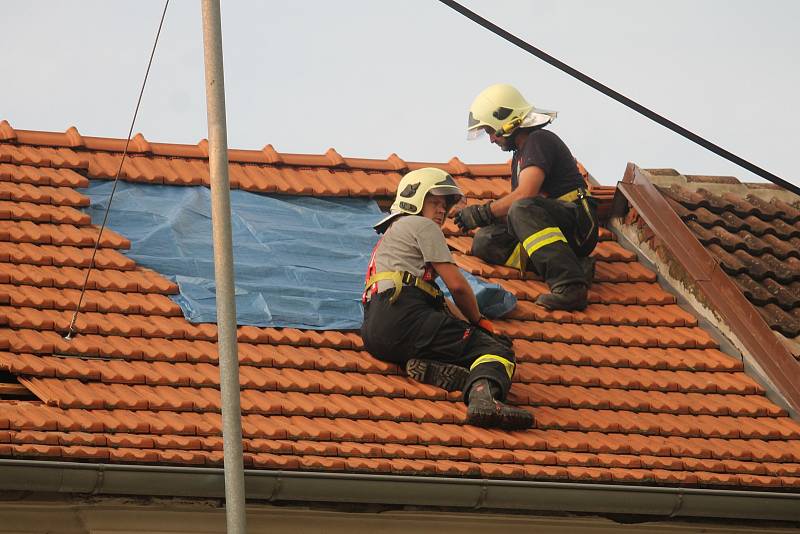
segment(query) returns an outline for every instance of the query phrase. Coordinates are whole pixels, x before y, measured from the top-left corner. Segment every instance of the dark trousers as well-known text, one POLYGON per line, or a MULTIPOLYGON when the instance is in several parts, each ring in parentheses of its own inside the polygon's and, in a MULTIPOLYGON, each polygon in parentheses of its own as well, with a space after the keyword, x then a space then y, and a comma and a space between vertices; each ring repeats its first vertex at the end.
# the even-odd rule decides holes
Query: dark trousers
POLYGON ((413 358, 433 360, 457 365, 471 370, 463 391, 465 400, 472 383, 482 378, 488 378, 499 386, 504 401, 510 387, 515 360, 512 348, 484 331, 453 317, 446 312, 441 300, 434 299, 417 288, 407 286, 403 288, 399 297, 393 304, 389 302, 392 290, 385 291, 372 297, 364 307, 364 320, 361 330, 361 336, 368 352, 380 360, 401 365, 413 358))
POLYGON ((522 268, 519 261, 527 255, 530 259, 528 267, 544 278, 551 290, 561 286, 586 282, 584 271, 579 258, 588 256, 597 244, 599 227, 597 220, 594 200, 587 197, 584 201, 568 202, 542 197, 533 197, 519 200, 513 203, 504 222, 498 222, 478 230, 473 240, 472 254, 489 263, 522 268))

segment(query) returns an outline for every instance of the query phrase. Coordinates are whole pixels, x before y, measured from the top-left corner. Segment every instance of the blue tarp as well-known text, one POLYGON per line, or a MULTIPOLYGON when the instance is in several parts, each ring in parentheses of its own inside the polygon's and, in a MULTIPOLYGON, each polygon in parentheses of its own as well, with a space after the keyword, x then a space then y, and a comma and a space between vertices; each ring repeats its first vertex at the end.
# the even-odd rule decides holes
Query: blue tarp
MULTIPOLYGON (((360 301, 365 269, 377 238, 371 226, 384 216, 374 201, 363 199, 340 199, 256 194, 234 189, 231 193, 232 224, 238 324, 309 329, 358 329, 363 319, 360 301)), ((216 322, 216 307, 209 189, 201 186, 174 186, 118 183, 107 227, 131 239, 131 249, 125 253, 140 265, 154 270, 179 284, 180 294, 172 297, 181 307, 187 320, 195 323, 216 322)), ((512 310, 517 300, 502 288, 468 276, 485 315, 497 317, 512 310)), ((88 210, 95 224, 101 224, 113 183, 93 180, 88 189, 81 190, 92 199, 88 210)))

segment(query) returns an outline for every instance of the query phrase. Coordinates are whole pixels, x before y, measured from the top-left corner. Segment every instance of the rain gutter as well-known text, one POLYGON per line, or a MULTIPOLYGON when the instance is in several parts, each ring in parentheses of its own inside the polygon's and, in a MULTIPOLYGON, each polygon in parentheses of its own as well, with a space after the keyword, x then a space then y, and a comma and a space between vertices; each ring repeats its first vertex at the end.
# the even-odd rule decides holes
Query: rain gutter
MULTIPOLYGON (((677 518, 710 518, 800 521, 800 494, 731 490, 549 482, 312 472, 245 470, 246 495, 249 502, 348 503, 455 508, 467 511, 500 510, 642 515, 651 520, 677 518)), ((12 491, 101 495, 130 495, 156 497, 224 498, 224 471, 220 468, 141 466, 0 459, 0 492, 12 491)))
POLYGON ((800 366, 794 357, 775 335, 757 311, 670 206, 658 190, 635 164, 629 162, 622 181, 616 186, 623 199, 612 208, 612 217, 624 215, 628 208, 625 203, 633 207, 678 264, 682 267, 692 284, 697 288, 707 303, 741 342, 743 346, 796 414, 800 411, 800 366))

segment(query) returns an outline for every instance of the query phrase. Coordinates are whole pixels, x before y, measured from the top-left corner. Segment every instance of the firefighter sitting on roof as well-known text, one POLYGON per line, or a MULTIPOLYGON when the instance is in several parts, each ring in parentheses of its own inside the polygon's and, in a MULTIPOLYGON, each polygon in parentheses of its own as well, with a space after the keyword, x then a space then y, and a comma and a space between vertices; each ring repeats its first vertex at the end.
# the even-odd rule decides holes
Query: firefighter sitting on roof
POLYGON ((509 390, 515 367, 514 353, 509 339, 495 334, 493 324, 481 316, 472 290, 454 262, 441 228, 451 207, 463 197, 449 173, 435 168, 424 168, 407 173, 400 182, 391 213, 375 226, 376 232, 384 234, 373 251, 368 268, 364 294, 364 321, 361 332, 366 349, 379 360, 404 365, 408 375, 415 380, 451 391, 462 390, 467 409, 467 423, 479 426, 521 430, 533 425, 531 412, 503 403, 509 390), (437 276, 441 278, 452 294, 455 304, 445 299, 435 282, 437 276))
POLYGON ((473 139, 484 133, 504 151, 513 151, 511 184, 513 192, 493 202, 468 206, 455 215, 455 221, 464 232, 481 226, 474 236, 472 254, 490 263, 510 266, 525 271, 528 267, 543 277, 552 292, 538 296, 537 304, 552 310, 581 310, 587 306, 587 292, 594 273, 594 259, 588 257, 597 243, 598 233, 595 202, 588 193, 574 158, 565 144, 556 134, 543 128, 556 117, 556 113, 535 108, 511 85, 497 84, 489 87, 479 94, 471 105, 468 122, 468 139, 473 139))

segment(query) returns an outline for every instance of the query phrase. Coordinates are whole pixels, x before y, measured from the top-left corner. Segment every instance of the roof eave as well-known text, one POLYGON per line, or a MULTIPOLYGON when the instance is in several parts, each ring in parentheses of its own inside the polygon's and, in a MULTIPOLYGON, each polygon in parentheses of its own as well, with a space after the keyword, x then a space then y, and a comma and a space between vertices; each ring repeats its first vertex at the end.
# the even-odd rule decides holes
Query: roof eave
MULTIPOLYGON (((524 510, 530 512, 565 512, 602 514, 630 514, 668 518, 708 518, 800 521, 800 494, 733 490, 525 481, 310 472, 245 470, 246 498, 252 501, 275 502, 365 503, 386 505, 461 508, 468 510, 524 510)), ((206 468, 94 464, 24 460, 0 460, 0 490, 15 491, 99 495, 128 495, 166 497, 224 498, 224 471, 219 468, 206 468)))

